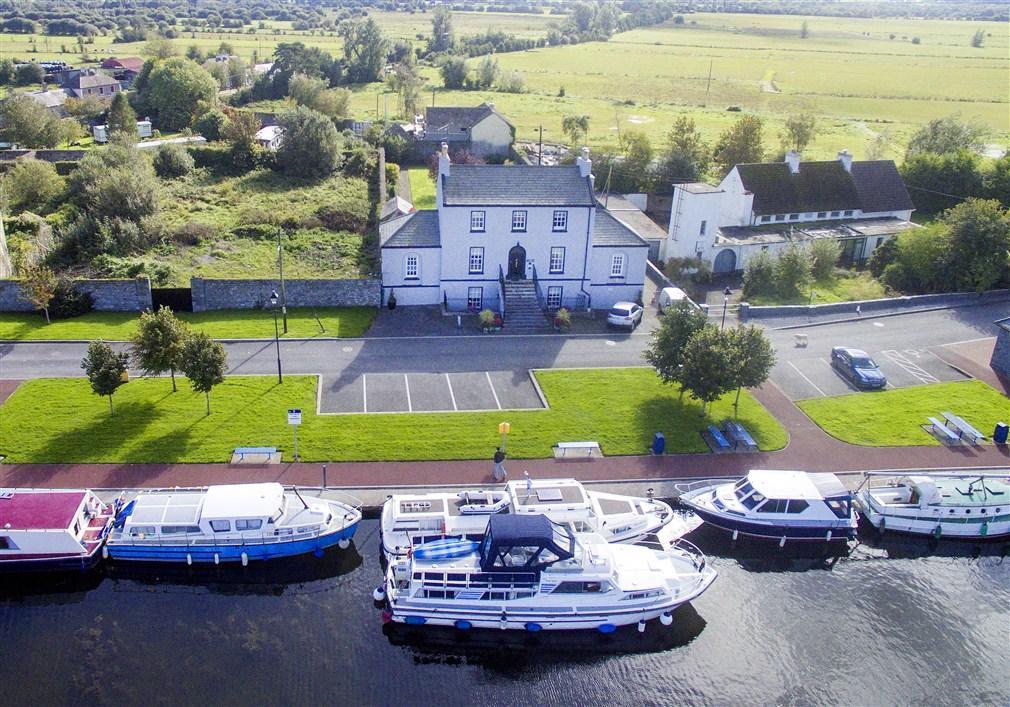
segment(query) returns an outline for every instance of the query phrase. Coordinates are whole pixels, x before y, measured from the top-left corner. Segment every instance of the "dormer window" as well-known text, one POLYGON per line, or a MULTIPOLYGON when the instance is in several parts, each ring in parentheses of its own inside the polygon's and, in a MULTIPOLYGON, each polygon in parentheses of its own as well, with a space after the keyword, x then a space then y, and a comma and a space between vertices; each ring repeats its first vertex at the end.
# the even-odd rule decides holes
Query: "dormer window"
POLYGON ((849 217, 853 216, 853 210, 848 210, 844 211, 844 216, 849 217))
POLYGON ((817 218, 822 219, 827 217, 827 212, 818 212, 817 214, 817 218))
POLYGON ((775 221, 778 222, 785 220, 785 215, 775 215, 774 218, 775 221))
POLYGON ((799 220, 800 214, 789 214, 788 218, 790 221, 794 221, 799 220))

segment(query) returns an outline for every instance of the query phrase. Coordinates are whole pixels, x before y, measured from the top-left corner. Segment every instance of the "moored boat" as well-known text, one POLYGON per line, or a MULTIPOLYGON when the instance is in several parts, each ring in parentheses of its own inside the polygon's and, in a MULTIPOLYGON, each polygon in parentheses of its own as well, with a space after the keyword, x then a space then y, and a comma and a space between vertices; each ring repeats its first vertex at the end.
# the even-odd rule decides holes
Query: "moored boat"
POLYGON ((489 515, 545 515, 555 522, 567 525, 575 532, 597 532, 608 542, 635 542, 660 531, 674 524, 673 534, 680 537, 701 524, 693 514, 677 514, 667 503, 655 499, 620 495, 588 490, 576 479, 528 479, 508 482, 503 489, 485 490, 468 490, 457 493, 421 493, 390 496, 382 507, 381 522, 383 549, 390 558, 407 554, 408 550, 422 543, 449 536, 478 541, 482 538, 489 515))
POLYGON ((447 557, 428 557, 423 543, 411 555, 391 558, 384 585, 377 592, 376 599, 387 599, 386 619, 399 623, 453 626, 460 629, 483 628, 531 630, 597 629, 606 634, 623 625, 637 624, 644 631, 646 621, 657 618, 665 625, 672 623, 672 610, 704 593, 717 574, 697 548, 680 539, 662 551, 636 545, 609 543, 597 533, 576 533, 542 515, 490 515, 479 545, 472 551, 447 557))
POLYGON ((117 561, 205 563, 247 562, 312 553, 320 554, 333 545, 347 546, 361 518, 360 503, 303 495, 296 487, 286 490, 278 483, 220 485, 191 489, 161 489, 145 491, 127 504, 117 516, 106 545, 107 555, 117 561))
POLYGON ((890 473, 867 472, 857 492, 857 499, 863 518, 880 531, 947 537, 979 539, 1010 536, 1010 484, 1006 475, 980 473, 958 474, 924 472, 901 476, 890 473))
POLYGON ((680 502, 695 512, 707 523, 732 533, 734 538, 739 535, 777 540, 781 543, 794 540, 815 541, 844 541, 855 535, 858 523, 852 494, 834 474, 762 469, 750 471, 747 476, 735 482, 723 479, 702 481, 676 485, 681 492, 680 502))
POLYGON ((102 502, 92 491, 77 489, 44 489, 15 488, 0 490, 0 571, 20 572, 88 569, 99 559, 101 549, 114 517, 114 508, 102 502))

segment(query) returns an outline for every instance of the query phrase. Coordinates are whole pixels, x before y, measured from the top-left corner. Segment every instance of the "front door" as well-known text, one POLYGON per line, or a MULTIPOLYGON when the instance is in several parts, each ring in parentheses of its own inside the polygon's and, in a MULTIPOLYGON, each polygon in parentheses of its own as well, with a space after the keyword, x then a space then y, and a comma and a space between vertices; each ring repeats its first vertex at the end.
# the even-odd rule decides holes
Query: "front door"
POLYGON ((507 275, 508 279, 515 280, 525 279, 526 265, 526 252, 524 248, 517 243, 514 247, 510 249, 508 257, 508 271, 507 275))

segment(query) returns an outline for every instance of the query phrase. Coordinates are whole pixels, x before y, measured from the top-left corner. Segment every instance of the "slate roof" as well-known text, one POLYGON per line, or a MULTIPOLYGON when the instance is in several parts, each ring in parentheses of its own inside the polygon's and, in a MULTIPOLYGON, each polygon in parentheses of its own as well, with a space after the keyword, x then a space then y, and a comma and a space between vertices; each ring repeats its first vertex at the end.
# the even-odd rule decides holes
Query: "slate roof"
POLYGON ((649 247, 647 242, 642 238, 629 226, 601 207, 597 207, 592 236, 592 246, 601 246, 649 247))
POLYGON ((487 117, 493 114, 497 115, 510 125, 512 124, 492 107, 486 103, 475 107, 428 107, 425 111, 426 132, 435 132, 460 133, 467 131, 487 117))
POLYGON ((27 95, 42 106, 50 109, 59 108, 65 105, 68 96, 66 92, 62 90, 48 90, 46 91, 37 91, 28 93, 27 95))
POLYGON ((648 240, 664 240, 667 236, 667 231, 661 227, 633 203, 621 195, 610 195, 599 202, 608 212, 632 229, 641 237, 648 240))
POLYGON ((736 169, 745 188, 754 195, 753 212, 760 215, 861 209, 865 212, 895 211, 914 208, 899 173, 892 161, 852 162, 852 173, 847 172, 840 161, 801 162, 798 173, 792 174, 786 162, 743 164, 737 165, 736 169))
POLYGON ((421 210, 381 223, 379 227, 381 247, 394 247, 398 248, 417 247, 440 247, 439 222, 437 210, 421 210))
POLYGON ((753 226, 725 226, 717 228, 716 245, 764 245, 777 243, 806 242, 822 239, 842 240, 881 236, 893 236, 910 229, 919 228, 916 224, 893 217, 828 221, 822 222, 805 222, 789 225, 784 223, 753 226))
POLYGON ((91 70, 82 72, 68 81, 67 86, 74 89, 80 89, 104 86, 118 86, 120 82, 108 75, 98 71, 91 70))
POLYGON ((589 178, 581 176, 578 166, 484 165, 452 165, 448 175, 443 176, 443 204, 449 206, 593 206, 596 202, 589 178))

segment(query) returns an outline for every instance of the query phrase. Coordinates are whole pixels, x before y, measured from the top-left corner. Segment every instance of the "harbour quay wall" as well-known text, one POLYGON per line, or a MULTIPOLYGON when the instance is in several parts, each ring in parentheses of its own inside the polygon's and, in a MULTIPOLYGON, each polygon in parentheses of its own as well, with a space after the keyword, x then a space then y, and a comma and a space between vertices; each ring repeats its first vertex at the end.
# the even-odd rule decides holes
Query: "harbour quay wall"
MULTIPOLYGON (((360 306, 379 307, 381 303, 381 281, 377 279, 284 279, 285 302, 287 307, 345 307, 360 306)), ((257 309, 266 307, 272 291, 281 292, 280 282, 276 279, 229 279, 191 278, 193 312, 227 309, 257 309)))
MULTIPOLYGON (((98 311, 125 312, 137 312, 152 309, 152 290, 149 278, 145 276, 131 279, 85 279, 72 281, 77 290, 88 293, 94 298, 94 309, 98 311)), ((36 310, 35 306, 21 298, 21 290, 19 280, 0 280, 0 312, 31 312, 36 310)))

